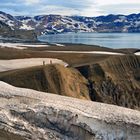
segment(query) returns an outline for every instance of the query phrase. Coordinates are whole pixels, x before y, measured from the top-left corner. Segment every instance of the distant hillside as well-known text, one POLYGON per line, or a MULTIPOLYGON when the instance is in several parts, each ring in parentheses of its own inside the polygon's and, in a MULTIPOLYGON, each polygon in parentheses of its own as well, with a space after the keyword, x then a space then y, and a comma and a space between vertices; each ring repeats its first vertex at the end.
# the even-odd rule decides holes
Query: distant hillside
POLYGON ((17 25, 18 25, 18 24, 17 20, 12 17, 13 16, 3 14, 3 17, 1 12, 0 11, 0 36, 2 40, 3 36, 5 40, 6 38, 10 39, 11 37, 12 41, 16 40, 29 41, 36 41, 37 39, 37 37, 34 31, 28 30, 19 29, 17 25), (12 23, 14 24, 12 27, 12 23))
POLYGON ((35 30, 37 34, 52 34, 57 33, 76 32, 140 32, 140 14, 133 14, 125 16, 126 15, 113 15, 94 17, 72 16, 51 15, 41 15, 32 17, 28 16, 17 16, 15 17, 11 15, 7 14, 3 12, 0 12, 0 21, 10 26, 13 30, 17 29, 28 30, 35 30))

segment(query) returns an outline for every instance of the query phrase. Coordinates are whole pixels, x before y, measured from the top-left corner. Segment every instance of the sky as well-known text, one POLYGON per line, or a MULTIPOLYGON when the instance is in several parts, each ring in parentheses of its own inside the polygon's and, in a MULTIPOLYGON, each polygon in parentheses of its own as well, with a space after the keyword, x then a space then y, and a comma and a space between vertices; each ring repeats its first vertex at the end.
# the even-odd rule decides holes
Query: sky
POLYGON ((51 14, 64 15, 72 15, 87 16, 91 17, 95 16, 113 14, 122 14, 126 15, 134 13, 140 13, 140 0, 0 0, 0 11, 6 12, 13 15, 28 15, 32 16, 37 15, 45 15, 51 14))

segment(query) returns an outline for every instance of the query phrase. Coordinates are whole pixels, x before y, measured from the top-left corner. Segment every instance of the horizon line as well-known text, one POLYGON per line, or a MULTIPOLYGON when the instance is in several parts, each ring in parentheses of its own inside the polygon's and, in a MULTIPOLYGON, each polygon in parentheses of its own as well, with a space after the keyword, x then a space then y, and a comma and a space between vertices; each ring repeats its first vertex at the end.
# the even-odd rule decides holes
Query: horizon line
POLYGON ((89 16, 75 15, 70 15, 56 14, 45 14, 31 15, 32 16, 28 15, 14 15, 7 12, 1 11, 0 9, 0 12, 11 15, 15 17, 26 16, 26 17, 30 17, 43 16, 47 16, 51 15, 58 16, 64 16, 73 17, 73 16, 77 17, 75 16, 80 17, 90 17, 88 18, 92 17, 90 18, 94 17, 107 16, 112 15, 117 16, 121 15, 119 16, 127 16, 135 14, 135 15, 140 14, 140 12, 136 13, 124 14, 119 13, 117 14, 111 14, 113 13, 107 14, 102 15, 104 14, 102 14, 98 16, 89 16))

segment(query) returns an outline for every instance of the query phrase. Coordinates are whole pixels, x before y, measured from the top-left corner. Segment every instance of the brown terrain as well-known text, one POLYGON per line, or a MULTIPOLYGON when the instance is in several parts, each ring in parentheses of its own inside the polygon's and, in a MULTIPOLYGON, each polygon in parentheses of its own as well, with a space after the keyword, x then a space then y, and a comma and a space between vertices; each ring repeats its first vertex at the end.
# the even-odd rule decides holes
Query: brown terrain
POLYGON ((114 56, 103 61, 98 63, 80 67, 76 68, 89 80, 90 86, 90 95, 92 100, 106 103, 115 104, 117 105, 135 109, 140 109, 140 57, 133 56, 129 56, 125 55, 127 56, 114 56))
POLYGON ((140 50, 128 49, 114 50, 112 49, 87 46, 87 47, 80 45, 73 45, 66 47, 55 47, 57 46, 38 48, 30 48, 23 50, 11 48, 4 48, 0 47, 0 70, 5 70, 0 72, 0 140, 139 140, 140 136, 140 76, 140 56, 132 54, 140 50), (47 52, 50 51, 56 51, 60 49, 62 51, 102 51, 124 53, 124 55, 90 54, 88 53, 77 53, 47 52), (55 64, 54 59, 52 64, 49 60, 53 58, 63 59, 64 63, 55 64), (33 59, 28 59, 28 62, 25 58, 41 58, 41 63, 34 59, 36 64, 40 65, 30 65, 33 63, 33 59), (66 61, 70 65, 65 65, 66 61), (22 63, 26 60, 28 63, 22 63), (10 59, 16 59, 14 61, 10 59))
POLYGON ((36 67, 25 69, 8 72, 1 73, 0 80, 1 80, 16 86, 21 87, 33 89, 40 91, 48 92, 53 93, 60 95, 63 95, 77 98, 82 99, 86 99, 90 100, 88 89, 87 84, 88 86, 88 82, 87 81, 76 69, 72 68, 65 68, 64 66, 56 64, 56 65, 51 64, 53 65, 48 65, 40 67, 36 67))
POLYGON ((102 51, 118 52, 122 53, 126 53, 126 55, 121 55, 115 56, 111 55, 89 54, 83 54, 85 53, 77 54, 69 53, 65 54, 63 53, 47 52, 47 50, 63 50, 67 51, 72 50, 81 51, 97 51, 98 49, 96 46, 94 47, 86 47, 78 45, 78 47, 74 46, 66 48, 64 47, 58 47, 34 48, 30 48, 25 50, 21 50, 8 48, 0 48, 0 59, 6 59, 29 58, 48 57, 61 59, 71 65, 67 68, 60 65, 53 64, 39 67, 35 67, 24 69, 16 70, 5 72, 0 72, 0 80, 4 81, 11 84, 15 86, 33 89, 40 91, 48 92, 57 94, 67 96, 83 99, 112 104, 121 106, 135 109, 140 110, 140 56, 133 55, 132 53, 138 51, 131 49, 116 50, 105 48, 100 47, 99 50, 102 51))

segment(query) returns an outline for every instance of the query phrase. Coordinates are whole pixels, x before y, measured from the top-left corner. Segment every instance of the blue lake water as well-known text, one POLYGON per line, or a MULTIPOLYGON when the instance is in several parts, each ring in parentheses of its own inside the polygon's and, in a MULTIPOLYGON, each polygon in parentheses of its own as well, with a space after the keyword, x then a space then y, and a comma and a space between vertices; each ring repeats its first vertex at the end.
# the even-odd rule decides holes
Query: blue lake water
POLYGON ((66 43, 79 44, 96 45, 112 48, 139 48, 140 50, 140 33, 65 33, 67 34, 63 34, 47 35, 43 35, 39 37, 39 40, 44 41, 51 43, 66 43))

